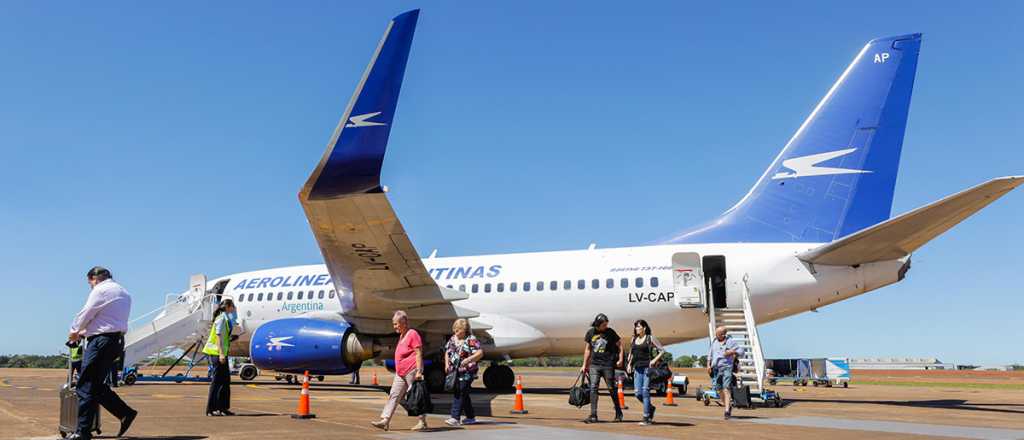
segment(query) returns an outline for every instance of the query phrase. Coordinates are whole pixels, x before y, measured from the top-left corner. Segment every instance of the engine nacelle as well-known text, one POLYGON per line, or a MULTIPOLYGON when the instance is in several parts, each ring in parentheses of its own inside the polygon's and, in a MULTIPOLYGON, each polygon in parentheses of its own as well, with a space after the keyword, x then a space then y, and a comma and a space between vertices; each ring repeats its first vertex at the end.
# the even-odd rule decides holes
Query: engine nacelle
POLYGON ((250 343, 250 356, 253 362, 258 368, 285 372, 301 373, 305 370, 317 375, 332 374, 347 374, 364 361, 374 357, 373 342, 368 338, 358 335, 348 323, 306 318, 286 318, 266 322, 254 331, 250 343))

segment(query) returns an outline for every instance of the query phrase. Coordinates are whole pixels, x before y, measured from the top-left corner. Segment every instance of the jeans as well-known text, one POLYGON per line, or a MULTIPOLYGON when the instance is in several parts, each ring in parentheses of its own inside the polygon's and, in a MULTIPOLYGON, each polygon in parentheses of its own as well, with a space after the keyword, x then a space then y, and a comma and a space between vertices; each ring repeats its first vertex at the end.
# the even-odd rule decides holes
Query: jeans
MULTIPOLYGON (((399 403, 403 398, 415 379, 418 369, 414 368, 403 377, 396 374, 390 390, 389 398, 380 416, 382 420, 390 421, 399 403)), ((419 415, 419 419, 424 422, 426 421, 426 415, 419 415)))
POLYGON ((231 381, 229 364, 227 362, 221 363, 217 357, 211 355, 211 360, 214 364, 212 379, 209 390, 206 412, 209 413, 215 411, 230 410, 230 387, 231 381))
POLYGON ((471 402, 470 396, 472 379, 466 380, 459 378, 453 391, 453 400, 450 414, 453 419, 459 420, 460 416, 465 414, 466 418, 475 419, 475 412, 471 402))
POLYGON ((591 365, 589 371, 591 406, 591 415, 596 417, 597 413, 599 391, 598 393, 600 379, 603 377, 608 388, 610 397, 613 401, 614 407, 617 415, 622 413, 617 396, 616 386, 614 378, 614 367, 596 366, 591 365))
POLYGON ((653 418, 655 410, 655 407, 651 404, 650 391, 650 380, 647 375, 648 367, 637 367, 634 372, 633 381, 634 391, 637 399, 641 401, 643 405, 643 418, 653 418))
POLYGON ((78 432, 82 439, 91 439, 91 430, 100 405, 119 420, 135 412, 105 383, 115 360, 123 351, 124 341, 122 335, 103 334, 90 337, 89 342, 83 356, 81 371, 76 391, 79 399, 78 416, 78 432))

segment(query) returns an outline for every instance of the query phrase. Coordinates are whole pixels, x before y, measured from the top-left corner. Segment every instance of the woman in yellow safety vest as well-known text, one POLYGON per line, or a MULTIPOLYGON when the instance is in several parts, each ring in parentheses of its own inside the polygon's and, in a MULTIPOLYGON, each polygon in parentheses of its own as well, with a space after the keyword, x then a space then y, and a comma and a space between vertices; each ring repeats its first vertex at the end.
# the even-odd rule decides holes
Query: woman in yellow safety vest
POLYGON ((214 313, 214 321, 204 348, 203 353, 208 355, 213 366, 212 380, 210 385, 206 412, 206 416, 226 416, 235 415, 230 410, 230 370, 227 357, 233 323, 236 319, 236 309, 232 299, 223 299, 214 313))

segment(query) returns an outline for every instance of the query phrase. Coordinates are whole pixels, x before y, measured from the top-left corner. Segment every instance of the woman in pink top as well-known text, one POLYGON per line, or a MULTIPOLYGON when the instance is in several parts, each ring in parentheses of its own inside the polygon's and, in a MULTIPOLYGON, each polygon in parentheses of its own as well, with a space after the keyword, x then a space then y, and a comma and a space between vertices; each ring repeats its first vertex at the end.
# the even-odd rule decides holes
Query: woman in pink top
MULTIPOLYGON (((409 328, 407 314, 403 311, 396 311, 392 319, 393 328, 399 335, 399 340, 395 350, 395 362, 396 374, 390 390, 389 399, 382 412, 380 420, 370 423, 374 426, 387 431, 392 417, 397 406, 413 382, 424 378, 423 373, 422 340, 418 332, 409 328)), ((419 421, 411 430, 419 431, 427 428, 426 415, 419 415, 419 421)))

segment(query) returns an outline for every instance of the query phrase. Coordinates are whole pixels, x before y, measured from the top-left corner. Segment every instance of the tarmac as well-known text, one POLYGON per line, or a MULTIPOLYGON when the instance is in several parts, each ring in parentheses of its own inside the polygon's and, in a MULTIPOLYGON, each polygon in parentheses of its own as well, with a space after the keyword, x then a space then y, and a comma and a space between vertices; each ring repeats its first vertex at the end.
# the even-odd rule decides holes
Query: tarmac
MULTIPOLYGON (((516 368, 523 377, 527 415, 511 415, 515 394, 494 394, 478 389, 472 397, 480 424, 455 428, 443 424, 452 397, 434 394, 435 413, 428 418, 429 432, 409 432, 415 420, 399 409, 388 433, 371 427, 369 421, 378 419, 392 375, 378 368, 363 368, 361 385, 348 385, 348 375, 311 383, 311 407, 316 419, 298 420, 289 417, 296 409, 300 388, 263 376, 252 382, 235 382, 231 392, 235 417, 204 417, 207 384, 143 383, 117 389, 118 393, 141 413, 126 438, 153 439, 378 438, 401 439, 409 438, 515 440, 541 438, 548 440, 575 439, 602 440, 699 437, 703 439, 750 438, 766 439, 929 438, 967 438, 1024 439, 1024 372, 982 374, 947 372, 855 372, 850 388, 798 387, 782 384, 773 387, 787 402, 783 408, 736 409, 732 420, 723 420, 722 408, 713 403, 708 407, 693 398, 697 386, 709 383, 701 370, 676 371, 692 378, 687 396, 676 396, 677 407, 663 406, 664 397, 656 397, 656 425, 638 426, 642 407, 627 389, 625 423, 612 423, 611 399, 604 394, 599 402, 601 423, 589 425, 580 421, 588 415, 588 408, 578 409, 567 404, 567 390, 575 376, 571 369, 516 368), (380 377, 381 386, 369 386, 373 371, 380 377)), ((0 438, 57 438, 58 390, 64 379, 64 370, 0 369, 0 438)), ((105 412, 100 418, 106 438, 117 432, 118 422, 105 412)))

